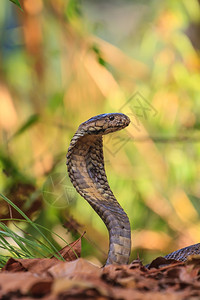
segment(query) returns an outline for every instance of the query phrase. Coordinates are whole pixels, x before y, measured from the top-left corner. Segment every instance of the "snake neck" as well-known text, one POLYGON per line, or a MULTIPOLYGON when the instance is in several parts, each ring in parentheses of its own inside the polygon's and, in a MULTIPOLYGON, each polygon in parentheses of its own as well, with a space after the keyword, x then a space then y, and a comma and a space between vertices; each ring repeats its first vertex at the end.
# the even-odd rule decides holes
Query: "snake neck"
POLYGON ((72 140, 68 151, 67 158, 68 173, 72 183, 80 195, 85 198, 104 222, 109 232, 109 252, 106 264, 127 264, 129 260, 131 245, 131 233, 129 220, 126 214, 116 199, 109 186, 106 175, 104 166, 103 151, 102 136, 94 135, 82 135, 77 132, 72 140))

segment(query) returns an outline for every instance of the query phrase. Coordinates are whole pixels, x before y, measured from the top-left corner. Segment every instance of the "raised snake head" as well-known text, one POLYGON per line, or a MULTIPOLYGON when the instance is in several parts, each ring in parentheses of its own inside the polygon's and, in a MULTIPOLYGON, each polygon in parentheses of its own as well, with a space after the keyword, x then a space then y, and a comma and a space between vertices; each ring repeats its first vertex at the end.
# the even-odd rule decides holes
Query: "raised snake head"
POLYGON ((99 135, 103 135, 120 130, 124 128, 129 125, 130 121, 129 117, 121 113, 110 113, 106 114, 101 114, 91 118, 80 125, 78 129, 79 132, 83 132, 86 134, 99 135))

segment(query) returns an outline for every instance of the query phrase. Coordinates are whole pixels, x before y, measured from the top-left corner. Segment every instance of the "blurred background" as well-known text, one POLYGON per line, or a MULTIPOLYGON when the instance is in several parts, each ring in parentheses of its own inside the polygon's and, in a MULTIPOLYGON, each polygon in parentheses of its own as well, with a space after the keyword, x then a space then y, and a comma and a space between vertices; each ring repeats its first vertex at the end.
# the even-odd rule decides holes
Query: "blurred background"
MULTIPOLYGON (((8 0, 1 0, 0 9, 0 190, 33 220, 62 236, 68 242, 72 242, 86 231, 82 241, 82 256, 100 265, 105 262, 108 248, 108 236, 106 227, 86 201, 77 194, 68 177, 65 158, 70 141, 80 123, 97 114, 112 112, 123 112, 131 118, 131 125, 123 131, 106 136, 104 140, 104 151, 108 180, 116 197, 130 218, 132 233, 132 260, 139 255, 144 262, 148 262, 155 257, 200 241, 200 132, 200 0, 165 1, 153 0, 146 1, 130 0, 123 1, 71 0, 20 0, 23 11, 8 0)), ((9 226, 13 226, 6 218, 22 218, 14 209, 11 214, 6 203, 0 199, 0 218, 9 226)), ((64 247, 63 243, 50 233, 45 233, 58 248, 64 247)), ((32 227, 17 222, 18 226, 31 234, 32 227)))

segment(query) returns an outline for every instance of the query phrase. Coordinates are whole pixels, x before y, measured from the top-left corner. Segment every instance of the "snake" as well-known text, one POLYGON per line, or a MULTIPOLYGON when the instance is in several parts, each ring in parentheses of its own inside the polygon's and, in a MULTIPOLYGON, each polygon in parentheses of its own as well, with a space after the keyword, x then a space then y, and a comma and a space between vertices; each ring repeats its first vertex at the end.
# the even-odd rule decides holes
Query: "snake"
MULTIPOLYGON (((129 218, 115 197, 109 185, 105 171, 103 149, 103 136, 123 129, 130 124, 130 118, 126 115, 122 113, 108 113, 95 116, 80 124, 70 143, 67 154, 67 167, 70 180, 77 191, 91 206, 100 217, 108 229, 109 237, 109 249, 107 259, 105 265, 115 264, 117 265, 128 264, 131 251, 131 230, 129 218)), ((167 259, 172 259, 180 261, 185 261, 189 255, 196 254, 200 254, 200 243, 177 250, 163 257, 167 259)))

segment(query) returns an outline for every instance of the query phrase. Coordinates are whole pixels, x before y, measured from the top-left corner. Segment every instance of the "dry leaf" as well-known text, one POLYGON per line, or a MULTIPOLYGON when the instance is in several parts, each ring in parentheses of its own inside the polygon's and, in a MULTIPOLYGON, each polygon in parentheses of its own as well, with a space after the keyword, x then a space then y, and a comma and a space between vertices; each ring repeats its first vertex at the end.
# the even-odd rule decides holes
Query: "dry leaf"
MULTIPOLYGON (((0 273, 0 299, 22 299, 29 300, 41 297, 45 300, 76 299, 123 299, 127 300, 131 299, 144 300, 173 300, 200 299, 200 257, 191 257, 186 263, 170 261, 162 258, 158 258, 152 262, 149 269, 143 266, 140 260, 135 260, 129 265, 111 265, 100 268, 81 258, 68 262, 63 262, 54 258, 50 259, 18 259, 10 259, 4 268, 0 273)), ((60 252, 66 254, 72 250, 66 247, 60 252)), ((71 247, 75 248, 76 243, 72 243, 71 247)))
MULTIPOLYGON (((81 241, 82 235, 80 238, 66 246, 59 251, 59 252, 63 258, 67 261, 72 261, 80 257, 81 255, 81 241)), ((53 258, 54 260, 54 257, 53 258)))
POLYGON ((18 259, 10 258, 4 267, 3 266, 2 272, 7 271, 14 273, 19 272, 29 272, 39 274, 43 274, 41 275, 47 276, 47 272, 49 268, 50 268, 61 261, 57 260, 56 258, 55 260, 46 258, 42 259, 41 258, 35 259, 18 259))
POLYGON ((73 278, 78 277, 84 279, 82 278, 87 278, 88 276, 95 277, 100 277, 101 273, 102 273, 102 269, 81 258, 80 258, 76 260, 68 263, 62 262, 58 265, 53 266, 50 270, 49 268, 49 272, 53 277, 57 278, 62 277, 69 278, 73 278))
POLYGON ((179 264, 182 262, 172 259, 167 259, 163 257, 156 257, 158 258, 154 259, 149 265, 145 266, 149 268, 147 269, 156 268, 162 268, 164 266, 176 263, 180 263, 179 264))
POLYGON ((33 296, 37 296, 40 297, 50 292, 52 283, 52 279, 46 278, 42 278, 37 275, 27 272, 19 272, 11 273, 3 272, 1 273, 0 274, 0 299, 10 299, 7 294, 11 293, 14 294, 14 293, 22 295, 30 295, 30 292, 33 296), (8 298, 5 297, 7 296, 8 298))

